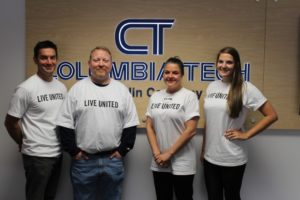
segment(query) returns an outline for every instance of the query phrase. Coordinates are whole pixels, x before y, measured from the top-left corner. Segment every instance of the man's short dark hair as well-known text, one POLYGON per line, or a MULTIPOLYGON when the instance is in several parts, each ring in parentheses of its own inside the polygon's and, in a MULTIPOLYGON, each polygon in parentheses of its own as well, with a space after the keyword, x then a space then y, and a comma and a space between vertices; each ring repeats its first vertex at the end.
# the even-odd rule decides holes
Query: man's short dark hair
POLYGON ((39 50, 42 49, 47 48, 51 48, 55 50, 56 56, 56 57, 58 56, 57 49, 56 43, 55 45, 52 41, 46 40, 44 41, 39 41, 34 48, 34 58, 36 58, 37 59, 39 54, 39 50))

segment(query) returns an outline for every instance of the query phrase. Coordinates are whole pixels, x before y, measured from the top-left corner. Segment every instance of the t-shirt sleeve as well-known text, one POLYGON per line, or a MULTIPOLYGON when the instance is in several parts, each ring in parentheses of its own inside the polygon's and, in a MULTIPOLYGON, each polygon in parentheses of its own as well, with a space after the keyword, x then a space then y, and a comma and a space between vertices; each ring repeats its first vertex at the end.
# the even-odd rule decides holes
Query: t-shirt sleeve
POLYGON ((74 115, 76 106, 76 101, 72 96, 70 93, 68 93, 63 103, 62 104, 56 120, 56 125, 64 127, 71 129, 75 129, 75 119, 74 115))
POLYGON ((124 127, 122 128, 126 128, 139 125, 139 120, 135 105, 132 97, 130 93, 126 89, 126 100, 127 98, 126 105, 126 111, 124 119, 124 127))
POLYGON ((150 110, 151 107, 153 95, 149 98, 148 106, 147 104, 147 109, 145 115, 148 117, 152 117, 151 108, 150 110))
POLYGON ((263 95, 261 91, 252 84, 249 82, 247 82, 245 86, 245 97, 244 102, 245 100, 245 106, 249 109, 251 109, 255 111, 259 109, 267 100, 265 96, 263 95))
POLYGON ((9 106, 8 114, 14 117, 18 118, 22 118, 28 107, 30 100, 30 96, 29 92, 25 89, 20 87, 18 87, 13 95, 11 100, 10 103, 10 108, 9 106))
POLYGON ((197 97, 196 94, 192 93, 188 96, 186 103, 185 101, 185 121, 187 121, 194 117, 199 116, 200 116, 199 109, 199 102, 197 97))

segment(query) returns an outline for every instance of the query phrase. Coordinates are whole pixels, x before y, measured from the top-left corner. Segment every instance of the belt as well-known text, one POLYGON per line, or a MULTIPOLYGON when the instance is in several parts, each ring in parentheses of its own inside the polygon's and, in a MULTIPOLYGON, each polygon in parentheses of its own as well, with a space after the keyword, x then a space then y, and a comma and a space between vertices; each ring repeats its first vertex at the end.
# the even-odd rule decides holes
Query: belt
POLYGON ((114 150, 103 151, 94 153, 89 153, 85 152, 85 154, 89 156, 89 155, 94 156, 105 156, 110 155, 116 151, 116 149, 112 149, 114 150))

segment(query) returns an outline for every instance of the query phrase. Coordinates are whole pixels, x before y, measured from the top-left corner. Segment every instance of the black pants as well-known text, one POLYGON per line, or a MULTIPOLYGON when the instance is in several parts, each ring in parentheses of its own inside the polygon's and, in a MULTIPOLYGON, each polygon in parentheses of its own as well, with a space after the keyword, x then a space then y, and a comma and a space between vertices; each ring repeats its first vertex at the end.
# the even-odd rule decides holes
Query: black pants
POLYGON ((193 183, 194 175, 174 175, 170 173, 162 172, 154 172, 153 170, 153 174, 157 200, 173 200, 173 190, 174 192, 177 200, 193 200, 193 183))
POLYGON ((246 164, 244 165, 232 167, 227 167, 215 165, 205 160, 204 161, 204 170, 205 182, 207 190, 208 196, 208 200, 223 200, 224 195, 226 200, 239 200, 241 199, 240 194, 241 186, 246 164))
POLYGON ((26 200, 54 200, 55 198, 58 183, 60 175, 61 168, 62 162, 62 156, 58 157, 39 157, 24 155, 23 153, 23 163, 25 171, 26 181, 26 200))

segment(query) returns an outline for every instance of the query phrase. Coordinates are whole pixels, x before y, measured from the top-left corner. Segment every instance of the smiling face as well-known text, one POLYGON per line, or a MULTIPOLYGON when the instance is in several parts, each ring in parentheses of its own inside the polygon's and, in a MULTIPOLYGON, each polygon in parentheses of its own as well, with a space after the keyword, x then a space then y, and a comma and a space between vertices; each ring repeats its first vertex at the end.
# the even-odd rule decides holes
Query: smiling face
POLYGON ((96 49, 92 51, 89 62, 88 62, 91 73, 91 77, 93 81, 94 82, 100 84, 108 84, 110 80, 109 74, 112 68, 112 58, 109 52, 108 52, 103 49, 96 49))
POLYGON ((223 81, 231 81, 231 80, 233 76, 235 65, 235 63, 232 55, 227 53, 221 53, 217 61, 217 69, 219 74, 222 78, 223 81))
POLYGON ((164 69, 163 78, 164 81, 167 87, 167 92, 172 93, 173 93, 181 89, 182 85, 182 79, 183 75, 178 64, 177 64, 170 62, 168 63, 167 63, 164 69))
POLYGON ((53 77, 53 74, 56 68, 57 60, 57 56, 55 50, 52 48, 44 48, 40 49, 38 54, 37 57, 34 57, 34 61, 36 64, 38 68, 37 75, 46 81, 51 81, 53 77))

